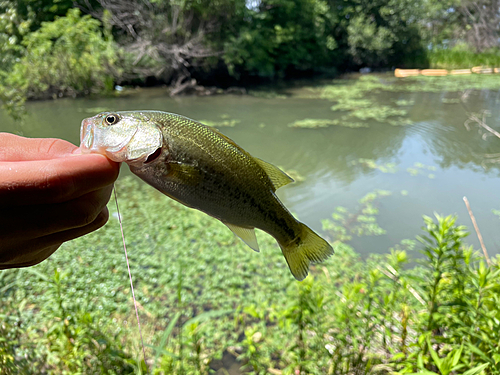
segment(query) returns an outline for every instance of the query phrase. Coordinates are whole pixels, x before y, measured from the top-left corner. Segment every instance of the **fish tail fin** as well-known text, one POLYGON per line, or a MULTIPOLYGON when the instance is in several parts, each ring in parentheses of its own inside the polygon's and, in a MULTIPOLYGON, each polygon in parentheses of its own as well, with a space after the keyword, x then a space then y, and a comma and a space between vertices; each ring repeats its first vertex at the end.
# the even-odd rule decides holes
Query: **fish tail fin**
POLYGON ((295 240, 288 243, 287 244, 279 243, 284 256, 287 262, 291 272, 296 279, 300 281, 307 277, 310 263, 317 263, 325 260, 334 253, 334 251, 331 245, 305 225, 301 223, 302 232, 295 240))

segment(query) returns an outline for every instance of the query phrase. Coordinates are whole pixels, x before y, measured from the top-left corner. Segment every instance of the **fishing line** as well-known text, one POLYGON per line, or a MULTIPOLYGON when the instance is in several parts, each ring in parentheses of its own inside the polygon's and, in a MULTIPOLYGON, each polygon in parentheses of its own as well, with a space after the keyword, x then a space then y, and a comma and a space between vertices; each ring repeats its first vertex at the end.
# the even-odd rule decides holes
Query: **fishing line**
POLYGON ((128 255, 125 242, 124 234, 121 217, 119 209, 116 188, 116 186, 113 186, 113 190, 116 204, 117 212, 121 233, 124 251, 127 265, 130 282, 131 290, 133 298, 136 317, 138 325, 140 336, 143 354, 144 360, 146 367, 148 367, 146 359, 145 349, 140 321, 138 313, 137 302, 135 296, 133 284, 129 262, 128 255))

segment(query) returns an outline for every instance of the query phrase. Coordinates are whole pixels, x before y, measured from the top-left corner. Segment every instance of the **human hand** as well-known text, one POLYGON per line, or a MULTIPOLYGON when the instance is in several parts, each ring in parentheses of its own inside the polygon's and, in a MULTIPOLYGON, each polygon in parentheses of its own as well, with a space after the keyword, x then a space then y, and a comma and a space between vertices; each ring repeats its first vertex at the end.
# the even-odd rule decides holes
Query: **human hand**
POLYGON ((46 259, 64 242, 87 234, 101 227, 107 222, 108 214, 106 206, 112 191, 112 185, 119 173, 119 164, 111 161, 101 154, 79 154, 79 148, 68 142, 58 139, 30 139, 6 133, 0 133, 0 269, 32 266, 46 259))

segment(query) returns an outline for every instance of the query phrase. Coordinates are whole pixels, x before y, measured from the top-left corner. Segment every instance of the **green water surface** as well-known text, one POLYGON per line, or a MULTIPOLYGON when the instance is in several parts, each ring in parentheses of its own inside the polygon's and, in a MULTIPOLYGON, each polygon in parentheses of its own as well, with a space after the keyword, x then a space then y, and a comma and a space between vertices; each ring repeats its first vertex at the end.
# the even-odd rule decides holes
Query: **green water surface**
MULTIPOLYGON (((170 97, 164 88, 142 89, 129 95, 96 99, 65 99, 27 103, 28 117, 22 125, 14 122, 4 113, 0 113, 0 130, 32 137, 59 137, 78 144, 80 120, 103 110, 160 110, 177 113, 201 121, 210 122, 252 154, 283 168, 300 181, 282 188, 278 192, 281 199, 302 221, 323 234, 321 221, 330 218, 336 207, 343 206, 354 213, 359 206, 358 201, 368 193, 378 189, 389 191, 390 195, 378 199, 374 204, 379 208, 378 223, 387 233, 376 236, 353 237, 351 243, 357 251, 363 254, 384 252, 405 238, 412 238, 420 232, 422 215, 457 213, 460 223, 473 229, 462 196, 468 197, 490 254, 497 254, 500 242, 500 220, 491 210, 500 208, 499 190, 500 140, 494 136, 487 136, 471 123, 469 131, 464 124, 468 118, 466 110, 458 100, 467 86, 453 84, 451 88, 436 86, 429 89, 415 89, 413 81, 395 81, 388 75, 377 77, 375 82, 391 87, 388 91, 370 87, 342 109, 331 110, 339 102, 339 95, 324 95, 327 87, 343 87, 346 91, 340 98, 349 96, 356 88, 358 77, 331 82, 309 83, 278 89, 261 89, 251 95, 230 95, 170 97), (337 120, 334 125, 317 128, 302 128, 288 126, 305 119, 337 120)), ((475 112, 489 111, 486 121, 491 128, 500 129, 499 112, 500 91, 487 83, 485 90, 476 84, 466 99, 467 110, 475 112)), ((478 248, 479 244, 474 235, 468 240, 478 248)), ((122 166, 122 175, 129 173, 127 166, 122 166)))

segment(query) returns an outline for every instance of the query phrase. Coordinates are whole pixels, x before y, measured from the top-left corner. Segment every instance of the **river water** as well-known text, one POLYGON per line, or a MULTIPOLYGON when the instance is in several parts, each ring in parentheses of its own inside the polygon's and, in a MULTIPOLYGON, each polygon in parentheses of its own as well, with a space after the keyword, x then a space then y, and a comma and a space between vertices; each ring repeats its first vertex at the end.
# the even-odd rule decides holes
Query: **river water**
MULTIPOLYGON (((321 220, 330 218, 338 205, 353 211, 357 210, 359 200, 368 193, 378 189, 389 191, 390 195, 381 198, 374 203, 379 208, 378 223, 386 232, 382 236, 354 237, 350 243, 362 254, 381 253, 403 240, 421 233, 422 215, 445 214, 458 214, 459 223, 467 225, 471 231, 469 242, 479 249, 479 245, 462 198, 468 197, 490 254, 500 253, 500 219, 491 209, 500 209, 500 200, 497 195, 500 190, 499 165, 492 155, 498 153, 500 159, 500 139, 493 136, 485 137, 473 125, 469 131, 463 124, 468 118, 465 108, 455 99, 459 96, 449 92, 395 91, 378 93, 370 99, 377 104, 406 109, 405 118, 411 120, 411 125, 395 126, 369 119, 362 121, 364 127, 352 128, 337 125, 318 129, 292 128, 287 125, 303 119, 326 119, 339 118, 343 111, 331 111, 332 101, 317 95, 322 86, 316 83, 315 87, 305 84, 274 91, 263 89, 255 95, 230 95, 170 97, 163 88, 143 89, 127 96, 95 99, 65 99, 27 103, 29 115, 23 126, 15 123, 4 113, 0 113, 0 130, 32 137, 59 137, 78 144, 80 120, 103 110, 160 110, 178 113, 197 120, 217 122, 220 130, 252 154, 287 170, 295 170, 304 180, 279 189, 278 194, 289 209, 312 228, 321 232, 321 220), (233 127, 222 126, 233 123, 233 127)), ((497 130, 500 126, 499 106, 500 92, 495 90, 474 90, 468 97, 467 106, 472 111, 488 110, 487 124, 497 130)), ((122 175, 127 174, 128 167, 122 166, 122 175)))

